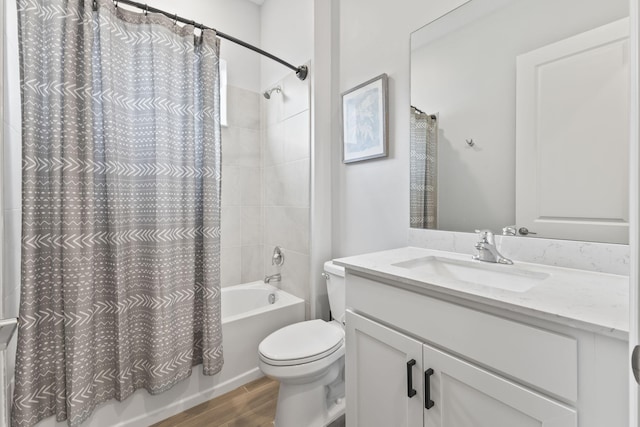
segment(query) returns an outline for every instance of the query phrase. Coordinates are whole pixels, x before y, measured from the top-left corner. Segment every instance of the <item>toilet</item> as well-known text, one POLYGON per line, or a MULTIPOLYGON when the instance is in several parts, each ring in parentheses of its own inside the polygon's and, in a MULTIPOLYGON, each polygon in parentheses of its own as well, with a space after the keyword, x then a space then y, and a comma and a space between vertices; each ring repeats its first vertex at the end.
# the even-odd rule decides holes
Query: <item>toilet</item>
POLYGON ((265 338, 259 345, 259 367, 265 375, 280 382, 275 421, 275 427, 324 427, 343 414, 345 409, 344 364, 345 347, 344 336, 345 298, 344 269, 329 261, 324 264, 324 269, 330 308, 334 319, 328 322, 321 320, 310 320, 289 325, 274 332, 265 338))

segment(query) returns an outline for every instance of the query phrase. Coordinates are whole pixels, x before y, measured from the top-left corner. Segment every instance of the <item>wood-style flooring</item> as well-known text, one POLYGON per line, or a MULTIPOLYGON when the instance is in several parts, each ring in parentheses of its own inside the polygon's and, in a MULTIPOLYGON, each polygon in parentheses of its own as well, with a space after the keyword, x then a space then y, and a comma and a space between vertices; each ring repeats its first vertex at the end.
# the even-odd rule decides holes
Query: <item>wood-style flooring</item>
POLYGON ((272 427, 275 416, 279 385, 278 381, 263 377, 216 398, 187 410, 170 418, 155 424, 150 427, 272 427))

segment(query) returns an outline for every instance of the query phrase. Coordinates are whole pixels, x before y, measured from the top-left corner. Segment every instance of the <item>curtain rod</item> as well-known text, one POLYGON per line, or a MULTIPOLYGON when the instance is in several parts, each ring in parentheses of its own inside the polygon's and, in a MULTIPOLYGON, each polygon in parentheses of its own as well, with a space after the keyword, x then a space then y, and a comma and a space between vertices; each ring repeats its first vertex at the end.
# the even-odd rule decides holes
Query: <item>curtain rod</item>
MULTIPOLYGON (((418 108, 412 105, 411 104, 411 108, 412 108, 418 112, 420 114, 428 114, 418 108)), ((437 116, 434 114, 430 114, 432 115, 429 115, 432 120, 437 120, 437 116)))
POLYGON ((114 0, 116 7, 120 3, 135 7, 148 13, 148 12, 161 14, 178 22, 191 25, 202 30, 214 30, 219 37, 230 41, 267 57, 295 71, 296 75, 301 81, 305 80, 308 74, 308 66, 302 65, 297 67, 272 54, 239 39, 192 20, 188 20, 175 14, 172 14, 162 10, 137 2, 129 0, 114 0))

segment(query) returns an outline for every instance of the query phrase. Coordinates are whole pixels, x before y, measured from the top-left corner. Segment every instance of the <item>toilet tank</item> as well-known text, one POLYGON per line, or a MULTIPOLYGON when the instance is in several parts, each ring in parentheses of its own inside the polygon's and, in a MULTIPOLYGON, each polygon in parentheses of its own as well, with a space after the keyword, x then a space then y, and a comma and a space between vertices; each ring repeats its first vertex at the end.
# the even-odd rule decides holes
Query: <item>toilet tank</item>
POLYGON ((343 267, 336 265, 331 261, 327 261, 324 265, 324 269, 326 276, 327 291, 331 313, 333 318, 344 324, 345 316, 346 293, 345 286, 345 271, 343 267))

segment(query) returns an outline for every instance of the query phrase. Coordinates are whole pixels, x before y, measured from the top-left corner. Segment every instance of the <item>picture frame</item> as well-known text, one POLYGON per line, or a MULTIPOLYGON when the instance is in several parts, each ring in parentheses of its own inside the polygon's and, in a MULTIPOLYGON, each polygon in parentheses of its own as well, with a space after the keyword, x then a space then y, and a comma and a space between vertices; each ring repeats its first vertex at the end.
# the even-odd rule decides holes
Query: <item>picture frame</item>
POLYGON ((384 157, 388 156, 388 74, 381 74, 347 91, 342 93, 342 126, 343 160, 345 164, 366 160, 384 157))

